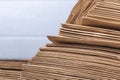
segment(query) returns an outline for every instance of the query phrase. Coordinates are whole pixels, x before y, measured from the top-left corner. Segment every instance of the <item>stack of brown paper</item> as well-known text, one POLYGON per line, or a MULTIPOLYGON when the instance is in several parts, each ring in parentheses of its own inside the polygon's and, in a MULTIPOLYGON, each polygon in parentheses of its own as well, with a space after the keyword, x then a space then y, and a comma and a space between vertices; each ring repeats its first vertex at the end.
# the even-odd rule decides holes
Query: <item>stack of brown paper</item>
POLYGON ((101 79, 103 80, 116 79, 116 80, 120 78, 120 72, 119 74, 120 67, 119 63, 120 57, 119 58, 120 50, 117 45, 114 42, 118 41, 118 43, 120 42, 119 39, 120 38, 115 37, 118 36, 119 37, 119 31, 118 31, 107 29, 93 27, 80 25, 67 24, 63 24, 61 30, 60 28, 60 33, 58 37, 49 36, 49 38, 52 42, 53 40, 53 44, 47 44, 46 47, 40 48, 40 52, 30 61, 30 64, 24 65, 24 70, 23 74, 22 74, 25 79, 61 79, 59 80, 66 79, 74 80, 83 79, 81 80, 90 79, 101 79), (94 38, 98 39, 98 41, 98 43, 96 39, 94 42, 93 40, 88 38, 88 40, 83 38, 85 40, 80 40, 79 37, 81 38, 80 34, 81 35, 86 36, 91 36, 94 40, 94 38), (89 34, 94 33, 97 35, 93 36, 89 34), (103 41, 99 41, 101 39, 103 39, 103 41), (107 46, 106 44, 109 42, 109 43, 107 46), (104 41, 105 38, 107 40, 105 41, 104 41), (90 33, 87 35, 85 34, 90 33), (79 34, 79 35, 77 34, 78 32, 79 34), (113 40, 113 43, 110 43, 112 42, 113 40), (96 44, 95 41, 97 42, 96 44), (72 37, 71 35, 72 33, 72 37))
POLYGON ((89 10, 90 9, 91 9, 96 2, 103 1, 101 0, 79 0, 78 2, 74 7, 67 21, 67 23, 75 24, 79 24, 77 23, 81 22, 81 19, 83 15, 84 17, 89 10))
POLYGON ((26 79, 55 79, 65 80, 67 79, 74 80, 83 79, 81 80, 90 79, 95 79, 109 80, 116 79, 116 80, 120 78, 120 72, 119 74, 120 68, 119 55, 120 51, 119 49, 107 47, 96 46, 81 44, 77 44, 59 43, 54 43, 50 44, 47 44, 46 47, 40 48, 40 52, 31 60, 29 64, 25 65, 23 65, 24 70, 22 74, 22 76, 26 79))
POLYGON ((21 72, 23 71, 22 66, 22 65, 27 63, 29 61, 25 60, 0 60, 0 80, 21 80, 21 72))
POLYGON ((120 0, 79 0, 78 2, 73 9, 67 21, 65 22, 72 24, 83 24, 87 25, 91 24, 93 25, 95 24, 91 23, 91 21, 89 21, 92 17, 92 22, 94 21, 96 23, 95 26, 99 26, 104 27, 102 26, 109 27, 107 26, 114 28, 112 27, 114 26, 109 26, 111 24, 106 25, 106 23, 111 23, 105 20, 109 19, 107 20, 111 19, 112 25, 117 26, 118 28, 119 24, 120 23, 115 22, 116 20, 119 21, 119 6, 120 0), (105 24, 100 25, 96 22, 98 21, 100 24, 99 20, 100 18, 100 21, 104 23, 105 21, 105 24), (83 18, 83 23, 82 21, 83 18))
POLYGON ((120 22, 119 24, 120 20, 120 15, 119 17, 120 13, 120 4, 118 3, 106 1, 101 1, 103 2, 97 2, 91 10, 89 10, 88 14, 84 17, 82 19, 82 24, 84 25, 88 25, 102 27, 107 28, 116 29, 120 30, 120 22))
POLYGON ((34 57, 30 60, 29 64, 24 64, 23 66, 22 79, 27 79, 34 80, 32 79, 39 80, 119 80, 120 78, 120 46, 119 15, 119 11, 120 5, 119 0, 79 0, 78 2, 73 9, 67 21, 67 23, 62 24, 62 25, 59 31, 59 35, 57 36, 48 36, 49 40, 53 42, 45 45, 47 46, 40 48, 40 49, 35 57, 34 57))

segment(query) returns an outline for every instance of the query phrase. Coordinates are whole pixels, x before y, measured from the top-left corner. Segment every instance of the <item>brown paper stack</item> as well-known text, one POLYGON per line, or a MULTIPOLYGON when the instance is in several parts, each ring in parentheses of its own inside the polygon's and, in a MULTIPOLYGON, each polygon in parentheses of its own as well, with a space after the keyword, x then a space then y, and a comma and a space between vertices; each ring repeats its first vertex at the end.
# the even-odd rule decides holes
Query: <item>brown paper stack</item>
POLYGON ((23 79, 27 79, 34 80, 32 79, 45 80, 119 80, 120 78, 120 41, 119 20, 119 9, 120 5, 119 0, 79 0, 75 7, 73 9, 69 18, 65 24, 62 24, 62 28, 61 26, 59 33, 59 36, 48 36, 49 40, 53 41, 52 42, 52 43, 46 45, 45 47, 41 48, 37 55, 27 64, 23 65, 23 69, 22 76, 23 79))
POLYGON ((21 78, 21 72, 23 71, 22 66, 22 65, 27 63, 29 61, 25 60, 0 60, 0 80, 21 80, 20 76, 21 78))
POLYGON ((94 7, 90 10, 89 10, 88 14, 84 17, 82 19, 82 24, 84 25, 88 25, 101 27, 105 28, 118 29, 120 30, 120 22, 119 24, 120 20, 120 4, 118 3, 111 2, 107 1, 103 1, 101 2, 97 2, 94 7))

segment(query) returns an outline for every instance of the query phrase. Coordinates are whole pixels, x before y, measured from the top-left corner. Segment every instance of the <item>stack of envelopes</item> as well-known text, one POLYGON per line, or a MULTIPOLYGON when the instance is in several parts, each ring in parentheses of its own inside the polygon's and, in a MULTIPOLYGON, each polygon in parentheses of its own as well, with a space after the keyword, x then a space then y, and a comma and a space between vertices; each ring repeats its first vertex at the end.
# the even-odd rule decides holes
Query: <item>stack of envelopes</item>
POLYGON ((29 61, 25 60, 0 60, 0 80, 8 80, 6 79, 15 80, 21 80, 20 76, 21 78, 21 71, 23 71, 22 66, 22 65, 27 63, 29 61))
POLYGON ((59 36, 48 36, 49 40, 53 42, 45 45, 47 46, 40 48, 40 50, 34 58, 27 64, 23 65, 23 69, 22 76, 23 79, 36 79, 55 80, 53 79, 60 80, 119 80, 120 78, 120 41, 119 20, 119 9, 120 5, 119 0, 79 0, 75 7, 73 9, 70 16, 67 21, 67 23, 63 24, 62 25, 59 32, 59 36))

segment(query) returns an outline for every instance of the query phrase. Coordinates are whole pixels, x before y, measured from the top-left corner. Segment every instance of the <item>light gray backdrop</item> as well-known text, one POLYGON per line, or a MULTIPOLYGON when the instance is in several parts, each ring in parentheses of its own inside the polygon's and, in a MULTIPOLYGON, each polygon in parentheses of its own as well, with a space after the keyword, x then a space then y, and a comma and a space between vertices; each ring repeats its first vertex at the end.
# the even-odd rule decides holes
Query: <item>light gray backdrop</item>
POLYGON ((70 13, 70 12, 77 1, 78 0, 0 0, 0 59, 28 59, 33 57, 37 52, 40 47, 45 45, 48 41, 49 42, 46 37, 48 35, 54 35, 58 34, 58 31, 61 23, 65 22, 70 13))

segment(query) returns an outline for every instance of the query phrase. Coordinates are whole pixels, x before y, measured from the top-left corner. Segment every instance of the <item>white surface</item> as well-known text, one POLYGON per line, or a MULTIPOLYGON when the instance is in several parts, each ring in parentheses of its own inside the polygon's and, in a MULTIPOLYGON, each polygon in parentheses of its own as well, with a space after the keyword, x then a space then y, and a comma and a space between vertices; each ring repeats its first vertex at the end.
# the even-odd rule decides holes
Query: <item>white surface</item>
POLYGON ((70 13, 71 10, 77 1, 78 0, 0 0, 0 59, 21 59, 32 58, 37 52, 39 48, 49 42, 46 37, 48 35, 54 35, 58 34, 58 31, 61 23, 65 22, 70 13))

